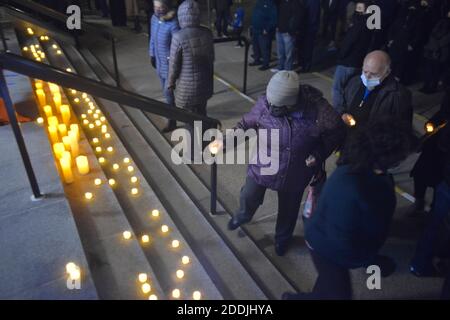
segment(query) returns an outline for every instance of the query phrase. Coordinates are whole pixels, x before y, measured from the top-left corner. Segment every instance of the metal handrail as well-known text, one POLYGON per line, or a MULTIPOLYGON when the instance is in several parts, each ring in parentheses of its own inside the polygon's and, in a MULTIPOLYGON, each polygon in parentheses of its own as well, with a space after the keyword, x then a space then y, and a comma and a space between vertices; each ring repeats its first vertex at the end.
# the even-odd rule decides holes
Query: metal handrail
POLYGON ((216 38, 214 39, 214 43, 221 43, 237 41, 243 41, 245 45, 244 67, 243 82, 242 92, 246 95, 247 88, 247 84, 248 64, 248 55, 250 44, 249 40, 246 37, 242 36, 231 36, 233 37, 220 38, 216 38))

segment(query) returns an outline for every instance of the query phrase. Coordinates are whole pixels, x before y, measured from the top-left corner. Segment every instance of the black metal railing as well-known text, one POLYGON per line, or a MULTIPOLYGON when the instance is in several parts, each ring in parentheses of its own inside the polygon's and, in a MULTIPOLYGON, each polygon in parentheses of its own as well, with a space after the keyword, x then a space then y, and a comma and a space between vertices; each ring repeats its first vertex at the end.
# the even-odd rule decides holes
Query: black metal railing
POLYGON ((243 79, 242 92, 246 95, 247 87, 248 63, 248 55, 250 44, 249 40, 246 37, 242 36, 230 36, 232 37, 220 38, 216 38, 214 39, 214 43, 218 43, 233 42, 240 41, 244 42, 245 49, 244 54, 244 60, 243 79))
MULTIPOLYGON (((64 87, 78 90, 94 96, 102 98, 168 118, 187 123, 192 123, 195 121, 201 121, 206 128, 221 128, 221 122, 216 119, 193 113, 184 109, 174 108, 169 108, 167 104, 144 96, 140 95, 84 77, 28 59, 18 55, 6 52, 0 52, 0 90, 1 94, 4 99, 10 121, 34 195, 36 199, 42 197, 32 166, 16 116, 14 108, 6 83, 2 70, 8 70, 25 75, 29 77, 39 79, 57 84, 64 87)), ((211 213, 216 214, 217 188, 213 186, 211 194, 211 213)), ((211 176, 217 177, 217 165, 211 167, 211 176)))

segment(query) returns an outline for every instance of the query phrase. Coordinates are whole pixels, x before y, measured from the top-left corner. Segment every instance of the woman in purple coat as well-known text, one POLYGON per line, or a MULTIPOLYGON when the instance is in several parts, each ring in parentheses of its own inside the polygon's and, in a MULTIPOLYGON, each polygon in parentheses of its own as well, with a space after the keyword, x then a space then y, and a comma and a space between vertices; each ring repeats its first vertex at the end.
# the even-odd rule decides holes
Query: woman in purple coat
POLYGON ((275 235, 275 249, 277 254, 281 256, 286 252, 295 227, 304 190, 317 170, 329 156, 341 143, 345 135, 345 131, 338 115, 324 97, 320 91, 309 85, 300 85, 298 75, 291 71, 280 71, 272 77, 267 87, 266 95, 261 97, 249 113, 243 116, 242 120, 237 124, 237 129, 257 129, 259 142, 262 129, 267 129, 270 136, 278 129, 279 139, 274 147, 272 139, 266 139, 270 141, 267 153, 274 159, 278 159, 278 171, 274 174, 268 174, 264 172, 268 165, 261 162, 259 157, 255 163, 248 166, 247 178, 240 195, 240 207, 238 211, 228 224, 229 229, 233 230, 250 221, 258 208, 263 202, 266 188, 278 191, 278 212, 275 235))

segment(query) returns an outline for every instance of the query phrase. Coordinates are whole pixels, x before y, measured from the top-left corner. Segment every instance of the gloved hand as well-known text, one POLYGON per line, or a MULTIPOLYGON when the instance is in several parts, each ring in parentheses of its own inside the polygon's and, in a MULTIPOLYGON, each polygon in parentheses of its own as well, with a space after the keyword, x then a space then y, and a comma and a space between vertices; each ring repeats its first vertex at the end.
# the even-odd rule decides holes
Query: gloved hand
POLYGON ((151 57, 151 65, 154 66, 152 67, 156 69, 156 61, 155 57, 151 57))

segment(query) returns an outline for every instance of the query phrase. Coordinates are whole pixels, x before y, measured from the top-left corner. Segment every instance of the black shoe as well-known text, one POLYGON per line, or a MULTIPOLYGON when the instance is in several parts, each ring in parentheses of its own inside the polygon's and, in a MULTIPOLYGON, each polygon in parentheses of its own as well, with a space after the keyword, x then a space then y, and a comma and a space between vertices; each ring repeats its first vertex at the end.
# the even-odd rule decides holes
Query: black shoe
POLYGON ((289 244, 287 243, 276 243, 275 246, 275 251, 278 256, 284 256, 288 250, 289 244))
POLYGON ((258 68, 260 71, 264 71, 270 69, 270 67, 268 66, 262 66, 258 68))
POLYGON ((249 66, 257 66, 262 64, 262 62, 258 61, 254 61, 250 63, 249 62, 249 66))
POLYGON ((234 217, 229 221, 228 225, 228 229, 230 230, 234 230, 241 226, 241 225, 249 222, 251 220, 249 219, 244 219, 236 217, 234 217))

